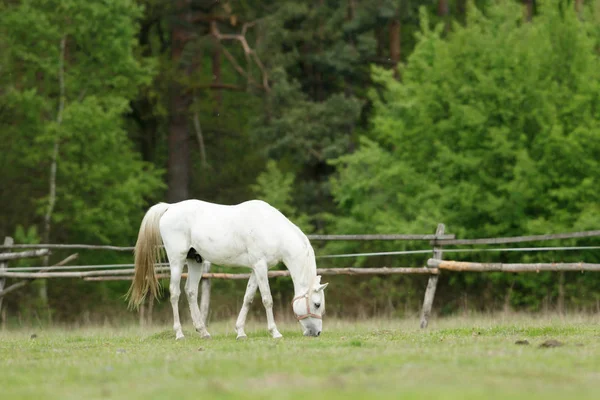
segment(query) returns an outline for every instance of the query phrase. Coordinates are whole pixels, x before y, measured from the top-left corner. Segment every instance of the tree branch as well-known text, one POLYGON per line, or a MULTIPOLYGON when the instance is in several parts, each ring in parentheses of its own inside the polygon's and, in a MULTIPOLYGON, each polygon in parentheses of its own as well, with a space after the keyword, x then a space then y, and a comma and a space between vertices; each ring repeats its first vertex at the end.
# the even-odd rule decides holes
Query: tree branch
POLYGON ((245 88, 241 86, 237 85, 230 84, 224 83, 211 83, 209 84, 196 85, 195 84, 194 89, 198 89, 203 90, 201 89, 220 90, 225 89, 235 91, 245 91, 245 88))
MULTIPOLYGON (((9 294, 27 285, 35 280, 36 278, 31 279, 18 282, 10 286, 4 290, 0 291, 0 299, 9 294)), ((74 260, 78 257, 78 253, 74 253, 63 260, 56 264, 51 267, 41 270, 40 273, 50 271, 55 267, 59 267, 64 265, 74 260)))
POLYGON ((195 110, 193 115, 193 119, 194 127, 196 134, 198 142, 200 154, 201 164, 205 169, 208 166, 206 154, 205 147, 204 139, 201 127, 199 118, 199 114, 197 110, 195 110))
POLYGON ((225 48, 223 47, 222 49, 225 56, 231 63, 234 68, 239 74, 243 76, 247 79, 249 84, 251 83, 256 85, 256 84, 255 80, 251 77, 249 73, 245 71, 244 70, 235 59, 231 53, 225 48))
MULTIPOLYGON (((259 68, 262 75, 262 88, 269 93, 270 89, 268 81, 268 75, 265 67, 256 53, 249 45, 245 36, 248 28, 253 26, 257 23, 255 22, 244 23, 242 27, 241 34, 222 34, 217 25, 217 21, 213 20, 210 23, 210 34, 219 41, 229 40, 238 41, 241 45, 247 58, 250 56, 259 68)), ((227 58, 234 64, 234 68, 240 73, 248 79, 250 79, 249 74, 241 71, 243 71, 237 62, 233 58, 233 56, 229 53, 230 57, 227 58)))

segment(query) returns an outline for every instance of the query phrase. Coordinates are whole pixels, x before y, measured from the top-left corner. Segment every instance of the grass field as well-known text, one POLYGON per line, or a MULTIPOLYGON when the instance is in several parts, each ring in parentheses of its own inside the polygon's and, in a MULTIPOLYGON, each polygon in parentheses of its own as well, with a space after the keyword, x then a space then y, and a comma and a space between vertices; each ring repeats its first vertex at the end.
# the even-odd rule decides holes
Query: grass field
POLYGON ((0 399, 180 399, 220 398, 259 399, 267 398, 286 399, 356 399, 363 398, 416 399, 433 398, 456 399, 598 399, 600 395, 600 317, 541 318, 522 316, 466 317, 434 320, 427 331, 420 331, 416 320, 384 320, 352 322, 325 320, 323 335, 319 338, 303 338, 296 323, 280 324, 284 338, 278 341, 268 338, 263 322, 250 323, 247 330, 249 340, 236 342, 231 322, 210 324, 213 340, 202 340, 187 328, 185 341, 176 342, 168 326, 144 330, 137 328, 90 328, 74 330, 45 329, 35 331, 37 337, 32 338, 32 329, 0 332, 0 399), (563 346, 547 348, 538 346, 550 338, 563 342, 563 346), (530 345, 516 345, 516 340, 527 340, 530 345))

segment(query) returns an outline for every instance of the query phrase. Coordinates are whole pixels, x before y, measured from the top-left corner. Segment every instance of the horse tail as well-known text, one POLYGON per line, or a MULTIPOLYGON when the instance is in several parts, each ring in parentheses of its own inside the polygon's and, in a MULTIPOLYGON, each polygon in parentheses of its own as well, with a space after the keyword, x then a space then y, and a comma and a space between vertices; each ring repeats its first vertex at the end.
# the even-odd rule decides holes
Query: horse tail
POLYGON ((154 267, 156 262, 160 260, 162 240, 159 228, 159 221, 170 205, 166 203, 158 203, 150 208, 145 215, 142 221, 134 251, 135 257, 135 262, 134 277, 130 288, 126 295, 129 299, 129 309, 137 309, 144 300, 149 290, 151 295, 158 298, 160 288, 154 267))

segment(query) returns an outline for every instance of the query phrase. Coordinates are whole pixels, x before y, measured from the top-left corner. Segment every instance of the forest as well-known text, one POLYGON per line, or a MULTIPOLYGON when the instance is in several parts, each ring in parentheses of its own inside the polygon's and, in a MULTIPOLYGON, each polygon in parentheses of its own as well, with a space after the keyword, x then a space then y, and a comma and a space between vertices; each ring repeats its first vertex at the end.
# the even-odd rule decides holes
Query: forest
MULTIPOLYGON (((259 197, 278 208, 308 234, 433 234, 439 222, 458 238, 498 237, 596 230, 600 223, 600 0, 103 0, 1 0, 0 13, 0 239, 11 235, 17 243, 79 243, 133 246, 143 215, 152 204, 195 198, 228 205, 259 197)), ((600 276, 573 272, 528 274, 444 274, 434 306, 437 313, 507 310, 539 312, 554 310, 559 302, 571 311, 600 311, 600 276)), ((3 301, 10 321, 72 322, 103 321, 107 318, 135 318, 122 299, 130 282, 86 282, 79 280, 38 280, 3 301)), ((339 277, 329 277, 328 314, 343 316, 404 315, 418 313, 427 279, 423 276, 339 277)), ((464 254, 459 259, 506 262, 600 261, 599 251, 464 254)), ((428 244, 413 242, 313 242, 317 255, 429 248, 428 244)), ((235 316, 244 293, 245 281, 214 281, 211 318, 235 316)), ((428 255, 321 259, 319 267, 423 266, 428 255)), ((77 264, 132 263, 132 254, 81 250, 77 264)), ((286 307, 292 295, 291 281, 277 278, 270 283, 278 310, 286 307)), ((20 261, 9 266, 38 265, 63 259, 71 253, 58 250, 47 260, 20 261)), ((591 246, 598 243, 592 238, 555 242, 566 246, 591 246)), ((166 297, 158 303, 158 310, 171 310, 166 297)))

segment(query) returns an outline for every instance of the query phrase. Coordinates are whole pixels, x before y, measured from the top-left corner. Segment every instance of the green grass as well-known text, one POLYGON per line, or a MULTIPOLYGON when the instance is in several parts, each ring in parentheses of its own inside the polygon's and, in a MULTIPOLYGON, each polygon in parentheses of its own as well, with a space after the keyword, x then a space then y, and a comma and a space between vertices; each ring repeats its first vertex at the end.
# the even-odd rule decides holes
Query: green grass
POLYGON ((176 342, 172 331, 167 326, 145 331, 135 327, 36 330, 37 338, 31 338, 32 329, 0 332, 0 399, 90 399, 94 398, 125 399, 198 399, 202 398, 277 399, 441 398, 448 399, 597 399, 600 388, 600 321, 599 317, 537 318, 529 316, 504 316, 500 317, 469 317, 434 320, 427 331, 419 331, 416 319, 348 322, 324 320, 324 334, 319 338, 303 338, 296 323, 280 324, 284 339, 276 341, 267 337, 264 324, 255 322, 248 325, 249 340, 236 342, 231 322, 210 324, 213 340, 203 340, 187 328, 185 341, 176 342), (540 349, 539 344, 549 339, 560 340, 565 346, 540 349), (530 345, 516 345, 515 340, 527 339, 530 345))

